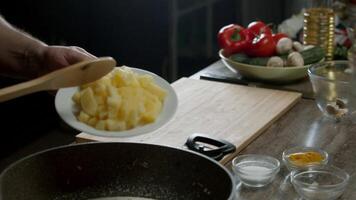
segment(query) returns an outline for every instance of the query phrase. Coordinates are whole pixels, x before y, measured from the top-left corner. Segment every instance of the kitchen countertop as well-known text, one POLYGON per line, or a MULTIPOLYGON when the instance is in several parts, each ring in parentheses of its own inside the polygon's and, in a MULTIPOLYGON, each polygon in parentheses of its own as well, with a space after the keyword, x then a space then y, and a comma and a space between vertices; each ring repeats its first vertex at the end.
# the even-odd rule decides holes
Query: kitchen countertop
MULTIPOLYGON (((356 125, 349 123, 334 123, 324 119, 317 107, 313 97, 311 86, 307 79, 302 81, 286 85, 276 85, 247 81, 247 84, 252 87, 263 87, 297 91, 303 93, 303 98, 292 108, 238 154, 266 154, 277 158, 281 161, 282 151, 286 149, 298 145, 302 145, 319 147, 327 151, 330 156, 330 163, 347 171, 351 177, 348 187, 341 199, 352 199, 356 194, 356 182, 355 178, 356 170, 356 157, 354 153, 356 150, 356 139, 355 135, 356 129, 356 125)), ((239 199, 247 200, 262 199, 267 199, 296 200, 300 198, 296 194, 286 178, 288 173, 285 167, 281 162, 281 169, 276 179, 269 185, 265 187, 257 189, 253 189, 242 186, 237 192, 239 199)), ((209 74, 216 74, 231 77, 236 77, 237 75, 229 71, 219 60, 189 78, 199 79, 200 75, 209 74)), ((39 143, 43 144, 51 141, 56 141, 57 146, 60 141, 70 143, 67 136, 64 140, 62 134, 68 134, 68 130, 62 129, 62 133, 56 132, 57 137, 45 137, 31 145, 36 147, 27 147, 26 152, 21 153, 21 157, 27 155, 43 148, 39 143)), ((228 169, 231 166, 227 165, 228 169)))
MULTIPOLYGON (((355 135, 356 129, 356 125, 349 122, 343 122, 335 123, 324 118, 318 108, 313 98, 311 85, 307 79, 296 83, 285 85, 278 85, 264 84, 253 82, 247 84, 252 87, 264 87, 277 89, 298 91, 303 94, 303 99, 299 102, 283 116, 269 127, 266 131, 253 141, 244 149, 238 154, 264 154, 272 156, 279 159, 281 163, 281 170, 275 180, 269 185, 265 187, 257 189, 248 188, 242 185, 237 192, 239 199, 247 200, 262 199, 271 199, 296 200, 300 198, 295 192, 288 179, 288 172, 281 159, 282 153, 285 149, 295 146, 309 146, 322 148, 328 152, 330 157, 329 163, 347 171, 351 176, 349 184, 344 194, 340 199, 353 199, 356 195, 356 181, 355 177, 356 173, 356 157, 354 153, 356 150, 356 139, 355 135)), ((219 60, 191 77, 192 78, 200 79, 200 75, 209 74, 217 74, 229 77, 237 76, 232 72, 230 72, 219 60)))
POLYGON ((314 101, 303 99, 294 106, 290 111, 263 133, 255 140, 246 147, 240 154, 266 154, 278 158, 281 162, 281 170, 275 181, 269 186, 258 190, 254 190, 242 187, 240 193, 241 199, 298 199, 296 194, 290 184, 285 179, 288 173, 281 160, 282 152, 286 149, 295 146, 309 146, 322 148, 328 152, 330 157, 329 163, 345 170, 349 173, 351 177, 349 185, 342 199, 354 199, 356 195, 356 182, 355 178, 356 168, 356 157, 354 153, 356 149, 356 140, 355 135, 356 125, 331 122, 322 117, 314 101))

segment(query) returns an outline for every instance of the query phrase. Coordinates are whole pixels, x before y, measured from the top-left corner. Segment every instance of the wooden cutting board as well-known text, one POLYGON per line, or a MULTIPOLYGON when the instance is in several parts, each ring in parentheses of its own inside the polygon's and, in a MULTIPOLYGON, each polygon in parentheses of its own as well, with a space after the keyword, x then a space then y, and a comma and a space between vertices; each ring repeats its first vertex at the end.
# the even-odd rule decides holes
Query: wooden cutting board
POLYGON ((164 126, 154 132, 139 136, 128 138, 109 138, 93 136, 85 133, 82 133, 76 136, 77 142, 100 141, 135 142, 150 143, 178 147, 182 147, 191 133, 203 133, 218 139, 224 139, 236 145, 237 149, 235 153, 225 157, 222 163, 224 164, 230 160, 253 140, 293 106, 301 97, 300 93, 250 87, 239 85, 192 79, 187 78, 183 78, 171 84, 178 95, 179 103, 178 108, 176 113, 172 120, 164 126))

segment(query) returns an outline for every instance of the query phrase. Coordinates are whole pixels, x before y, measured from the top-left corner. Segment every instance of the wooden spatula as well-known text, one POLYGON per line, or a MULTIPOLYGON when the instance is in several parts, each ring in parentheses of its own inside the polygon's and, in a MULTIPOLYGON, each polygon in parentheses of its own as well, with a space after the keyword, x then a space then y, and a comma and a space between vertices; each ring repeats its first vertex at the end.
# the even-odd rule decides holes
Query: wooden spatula
POLYGON ((56 71, 50 73, 35 79, 8 87, 0 89, 0 102, 2 102, 18 97, 28 94, 40 91, 47 90, 53 90, 61 88, 78 86, 87 83, 92 82, 99 79, 110 72, 116 66, 116 62, 113 58, 109 57, 104 57, 92 60, 83 61, 56 71))

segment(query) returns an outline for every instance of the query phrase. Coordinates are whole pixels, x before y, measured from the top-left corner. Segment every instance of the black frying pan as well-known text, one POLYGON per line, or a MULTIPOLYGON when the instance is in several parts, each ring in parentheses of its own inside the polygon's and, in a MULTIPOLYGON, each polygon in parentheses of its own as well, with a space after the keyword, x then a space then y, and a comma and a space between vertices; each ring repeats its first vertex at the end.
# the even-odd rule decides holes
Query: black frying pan
POLYGON ((15 200, 29 199, 33 200, 66 199, 123 199, 117 197, 137 197, 153 199, 187 199, 217 200, 234 199, 234 183, 231 174, 222 166, 214 160, 200 154, 190 151, 157 145, 133 143, 87 143, 83 144, 65 146, 44 151, 27 157, 13 164, 0 175, 0 200, 15 200))

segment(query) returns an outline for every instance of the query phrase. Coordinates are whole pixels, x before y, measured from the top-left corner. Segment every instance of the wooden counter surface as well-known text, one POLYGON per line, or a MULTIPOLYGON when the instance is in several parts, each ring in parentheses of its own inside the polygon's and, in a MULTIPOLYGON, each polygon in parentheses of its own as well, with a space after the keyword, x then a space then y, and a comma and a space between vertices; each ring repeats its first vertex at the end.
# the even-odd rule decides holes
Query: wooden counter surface
POLYGON ((334 123, 324 118, 321 114, 313 100, 307 100, 303 99, 283 116, 243 150, 238 154, 266 154, 278 158, 281 163, 281 170, 272 184, 260 189, 250 189, 242 186, 238 192, 240 199, 245 200, 264 199, 297 200, 298 196, 291 185, 287 178, 288 172, 281 159, 282 153, 286 149, 295 146, 309 146, 322 148, 329 153, 329 163, 343 169, 350 174, 351 178, 347 189, 341 199, 356 199, 356 157, 355 153, 356 149, 356 125, 349 123, 334 123))
MULTIPOLYGON (((265 187, 257 189, 253 189, 242 186, 237 192, 240 200, 258 200, 262 199, 285 200, 299 200, 299 197, 294 190, 287 177, 288 172, 281 159, 282 153, 285 149, 295 146, 305 146, 318 147, 326 150, 329 154, 329 163, 343 169, 350 174, 350 182, 344 194, 340 199, 356 199, 356 124, 348 122, 335 123, 324 118, 318 108, 315 101, 312 98, 312 89, 308 80, 292 84, 279 86, 272 86, 275 88, 298 91, 303 93, 307 97, 300 101, 291 109, 244 149, 238 154, 263 154, 272 156, 279 159, 281 163, 281 170, 275 180, 269 185, 265 187)), ((201 74, 208 73, 225 73, 226 76, 233 76, 232 72, 225 70, 222 63, 218 61, 191 77, 194 78, 199 78, 201 74)), ((261 83, 259 87, 265 87, 261 83)), ((230 168, 232 166, 226 165, 230 168)), ((248 85, 254 85, 253 83, 248 85)))

